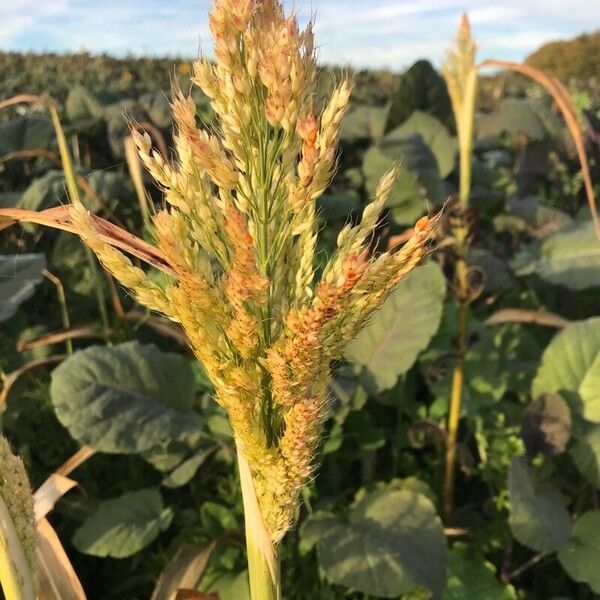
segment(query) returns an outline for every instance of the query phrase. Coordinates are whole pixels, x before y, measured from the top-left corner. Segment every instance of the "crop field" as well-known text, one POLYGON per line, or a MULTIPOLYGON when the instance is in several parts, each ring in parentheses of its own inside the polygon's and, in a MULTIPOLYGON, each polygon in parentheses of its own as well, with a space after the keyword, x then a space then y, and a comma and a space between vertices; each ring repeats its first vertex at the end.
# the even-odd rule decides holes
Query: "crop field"
POLYGON ((600 227, 597 208, 600 185, 600 44, 597 34, 564 49, 543 48, 524 63, 477 60, 475 34, 464 16, 440 71, 423 59, 401 72, 356 70, 316 65, 311 29, 302 30, 276 1, 215 0, 210 18, 216 59, 183 60, 0 52, 0 580, 6 600, 372 600, 382 598, 461 600, 592 600, 600 597, 600 227), (556 66, 561 52, 578 71, 556 66))

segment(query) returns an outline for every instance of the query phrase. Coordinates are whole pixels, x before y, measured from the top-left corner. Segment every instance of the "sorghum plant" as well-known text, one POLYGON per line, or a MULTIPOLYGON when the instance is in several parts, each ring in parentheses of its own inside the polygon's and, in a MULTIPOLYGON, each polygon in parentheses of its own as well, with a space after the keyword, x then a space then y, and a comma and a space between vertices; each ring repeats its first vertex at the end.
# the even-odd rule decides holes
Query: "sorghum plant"
POLYGON ((341 122, 348 108, 352 84, 342 79, 320 113, 315 106, 316 68, 311 25, 301 32, 295 18, 286 16, 280 3, 274 0, 215 0, 210 17, 216 61, 198 60, 194 69, 194 81, 210 99, 217 125, 211 130, 198 128, 194 102, 176 86, 173 96, 175 165, 152 148, 149 136, 132 131, 143 163, 164 192, 165 206, 153 216, 156 247, 152 247, 90 214, 73 192, 72 203, 53 224, 78 233, 103 264, 140 303, 182 324, 195 354, 215 385, 215 399, 227 412, 235 435, 245 511, 251 593, 254 600, 279 597, 277 546, 295 519, 300 489, 311 475, 326 409, 331 364, 398 283, 423 257, 435 223, 425 217, 416 223, 413 235, 400 250, 373 255, 371 241, 395 179, 395 168, 385 175, 357 225, 347 224, 338 236, 337 248, 318 277, 315 271, 318 224, 316 201, 333 177, 341 122), (159 285, 120 250, 126 249, 167 273, 166 282, 159 285))
POLYGON ((457 319, 458 327, 456 350, 456 361, 454 366, 447 427, 447 440, 443 497, 443 510, 446 521, 451 520, 454 506, 454 496, 456 453, 459 419, 461 415, 462 396, 464 380, 464 364, 467 347, 467 330, 468 308, 476 293, 471 289, 468 264, 467 260, 471 241, 472 214, 469 210, 469 200, 471 188, 471 170, 475 105, 477 86, 476 43, 472 36, 468 17, 464 13, 454 44, 450 49, 443 67, 443 75, 446 82, 451 101, 457 129, 459 146, 459 193, 450 216, 451 234, 454 242, 453 247, 455 255, 455 286, 458 309, 457 319))

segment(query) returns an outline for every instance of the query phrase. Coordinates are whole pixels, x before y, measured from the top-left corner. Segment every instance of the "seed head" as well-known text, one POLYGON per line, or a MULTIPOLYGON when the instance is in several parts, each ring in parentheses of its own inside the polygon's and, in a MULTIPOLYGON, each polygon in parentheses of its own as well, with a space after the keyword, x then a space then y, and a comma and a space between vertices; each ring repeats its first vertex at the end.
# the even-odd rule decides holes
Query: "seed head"
POLYGON ((250 466, 262 515, 274 543, 280 540, 294 520, 300 489, 311 475, 327 405, 327 391, 331 378, 329 367, 399 281, 423 258, 436 221, 425 218, 416 223, 413 236, 399 252, 371 255, 371 240, 395 180, 395 168, 383 177, 372 202, 366 206, 359 224, 345 227, 320 279, 315 274, 318 231, 317 199, 329 185, 335 171, 341 123, 348 108, 352 84, 342 79, 321 111, 314 107, 316 67, 312 28, 300 29, 294 17, 287 16, 277 0, 214 0, 209 22, 215 45, 215 64, 201 58, 194 66, 194 81, 209 97, 216 121, 211 131, 198 127, 194 102, 175 87, 171 104, 176 128, 174 165, 153 150, 148 136, 132 132, 143 163, 164 191, 166 205, 154 216, 155 240, 169 270, 168 282, 159 286, 119 251, 107 244, 95 221, 80 207, 72 207, 72 218, 85 242, 94 250, 107 269, 142 302, 182 324, 193 350, 215 385, 215 399, 227 411, 239 449, 250 466))

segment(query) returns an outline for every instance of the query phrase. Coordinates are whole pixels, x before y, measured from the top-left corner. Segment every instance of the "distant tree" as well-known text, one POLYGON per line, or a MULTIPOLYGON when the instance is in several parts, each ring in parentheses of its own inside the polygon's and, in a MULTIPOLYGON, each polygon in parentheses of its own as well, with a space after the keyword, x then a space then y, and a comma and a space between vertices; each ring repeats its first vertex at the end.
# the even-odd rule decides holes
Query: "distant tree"
POLYGON ((539 68, 563 80, 575 79, 580 80, 586 80, 593 77, 600 78, 600 30, 593 33, 581 35, 569 40, 553 41, 545 44, 526 58, 526 63, 534 67, 539 68))
POLYGON ((436 117, 453 131, 455 128, 450 101, 445 81, 428 60, 419 60, 412 65, 401 77, 397 88, 393 95, 386 130, 389 131, 402 123, 416 110, 424 111, 436 117))

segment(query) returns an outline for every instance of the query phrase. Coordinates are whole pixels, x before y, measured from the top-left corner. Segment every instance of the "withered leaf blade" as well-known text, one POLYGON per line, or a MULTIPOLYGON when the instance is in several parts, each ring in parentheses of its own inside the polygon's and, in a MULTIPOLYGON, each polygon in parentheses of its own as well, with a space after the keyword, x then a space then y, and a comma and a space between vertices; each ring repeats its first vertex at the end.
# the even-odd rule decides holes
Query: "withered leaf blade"
POLYGON ((207 600, 212 597, 191 589, 197 585, 205 570, 216 543, 214 542, 202 548, 196 546, 184 545, 179 548, 161 573, 154 589, 151 600, 178 600, 182 598, 190 599, 194 598, 207 600))
POLYGON ((80 581, 55 531, 45 518, 38 523, 38 542, 37 553, 39 580, 38 600, 86 600, 86 596, 80 581))
MULTIPOLYGON (((166 259, 162 252, 144 240, 97 216, 91 215, 102 240, 114 247, 124 251, 150 265, 168 274, 172 272, 166 259)), ((76 234, 80 233, 73 224, 69 212, 69 206, 65 205, 41 211, 33 211, 15 208, 0 209, 0 231, 17 223, 24 222, 38 224, 76 234)))

